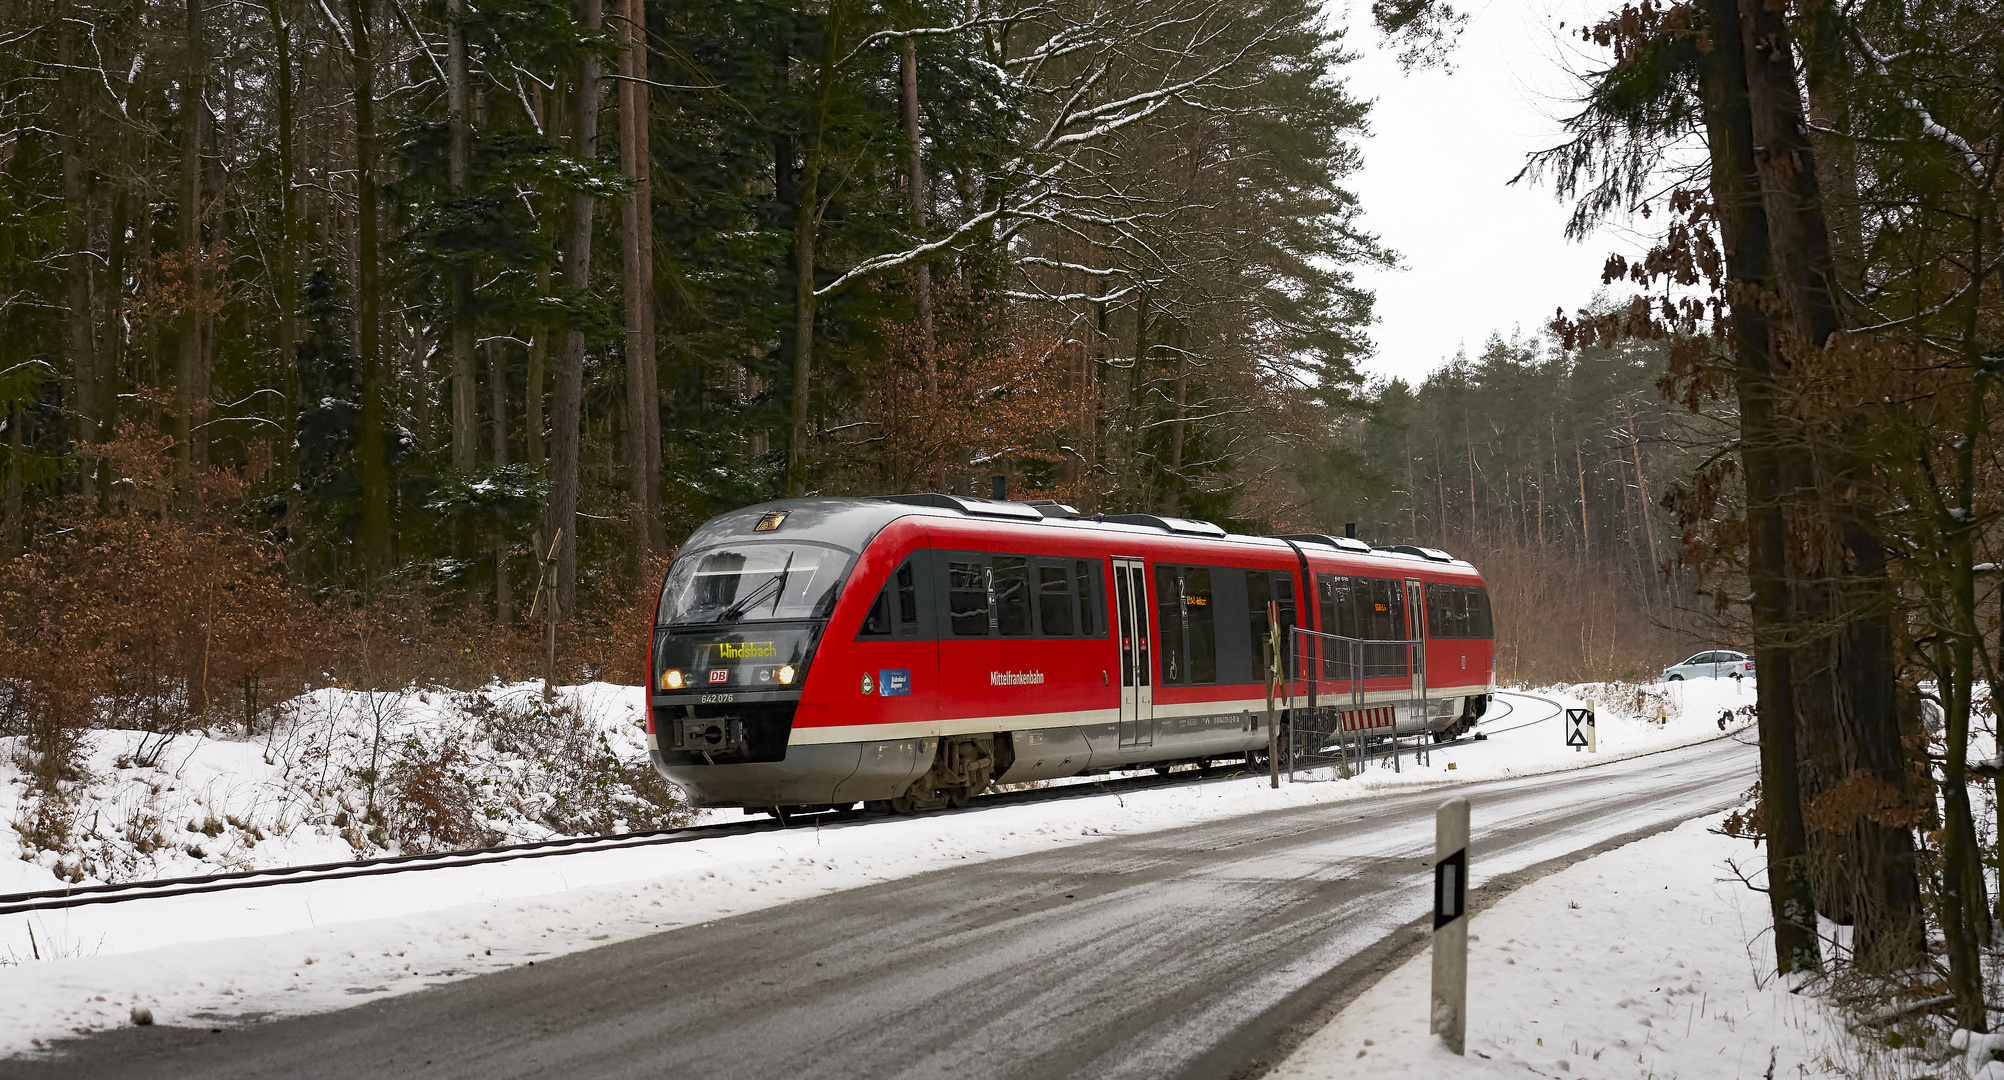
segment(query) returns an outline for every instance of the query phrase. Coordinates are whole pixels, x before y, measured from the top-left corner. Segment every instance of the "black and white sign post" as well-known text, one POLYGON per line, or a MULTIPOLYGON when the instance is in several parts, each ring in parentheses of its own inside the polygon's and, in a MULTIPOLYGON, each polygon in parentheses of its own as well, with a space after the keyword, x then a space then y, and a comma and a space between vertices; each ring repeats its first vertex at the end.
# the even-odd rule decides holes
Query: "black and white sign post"
POLYGON ((1597 742, 1594 707, 1590 704, 1584 708, 1566 708, 1565 712, 1567 720, 1566 745, 1580 751, 1597 753, 1597 742))
POLYGON ((1464 1054, 1467 989, 1467 924, 1466 907, 1469 830, 1469 802, 1463 797, 1444 802, 1437 810, 1432 957, 1431 1033, 1440 1035, 1448 1048, 1458 1055, 1464 1054))

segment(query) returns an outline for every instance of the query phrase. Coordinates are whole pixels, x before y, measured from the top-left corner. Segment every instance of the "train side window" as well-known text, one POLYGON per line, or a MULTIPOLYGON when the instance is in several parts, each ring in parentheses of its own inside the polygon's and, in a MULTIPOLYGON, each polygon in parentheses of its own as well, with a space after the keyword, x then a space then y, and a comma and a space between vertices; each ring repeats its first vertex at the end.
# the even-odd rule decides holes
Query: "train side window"
POLYGON ((997 625, 1000 636, 1029 636, 1033 631, 1028 560, 1019 556, 995 556, 992 575, 997 625))
POLYGON ((891 587, 887 584, 877 595, 865 617, 859 636, 866 637, 888 637, 892 635, 891 604, 890 599, 891 587))
MULTIPOLYGON (((1323 632, 1346 638, 1364 637, 1358 630, 1353 579, 1339 575, 1316 575, 1317 597, 1323 632)), ((1321 640, 1323 678, 1345 680, 1352 678, 1351 661, 1355 648, 1352 642, 1321 640)))
POLYGON ((1478 586, 1468 587, 1469 615, 1469 637, 1489 639, 1495 637, 1492 611, 1489 598, 1485 588, 1478 586))
POLYGON ((1133 605, 1128 572, 1124 566, 1116 566, 1114 572, 1115 590, 1115 616, 1118 626, 1118 652, 1123 671, 1122 687, 1133 686, 1136 682, 1136 673, 1132 662, 1136 646, 1133 640, 1130 609, 1133 605))
POLYGON ((1096 637, 1101 633, 1098 612, 1103 593, 1099 580, 1096 563, 1079 559, 1074 566, 1079 599, 1079 635, 1089 637, 1096 637))
POLYGON ((917 636, 918 618, 916 591, 916 574, 912 561, 906 560, 894 573, 874 600, 864 619, 859 637, 897 637, 909 639, 917 636))
POLYGON ((1157 565, 1155 569, 1155 586, 1158 615, 1157 625, 1160 683, 1164 685, 1180 684, 1188 681, 1184 647, 1187 626, 1180 575, 1177 568, 1157 565))
POLYGON ((1269 606, 1273 599, 1272 580, 1265 571, 1247 571, 1248 622, 1251 638, 1251 651, 1255 666, 1255 680, 1263 682, 1269 669, 1271 644, 1270 633, 1269 606))
POLYGON ((1197 567, 1182 570, 1184 619, 1187 632, 1188 681, 1195 683, 1216 683, 1217 677, 1216 635, 1212 572, 1209 568, 1197 567))
POLYGON ((1062 565, 1041 565, 1037 567, 1038 587, 1038 614, 1041 633, 1046 636, 1072 636, 1074 631, 1074 601, 1072 583, 1068 569, 1062 565))
MULTIPOLYGON (((1399 642, 1405 640, 1404 603, 1404 589, 1398 579, 1369 578, 1356 580, 1360 614, 1367 627, 1366 637, 1379 642, 1399 642)), ((1364 677, 1370 678, 1394 677, 1406 674, 1406 649, 1396 644, 1366 646, 1364 677)))
POLYGON ((915 568, 909 559, 897 569, 892 585, 896 593, 896 613, 899 637, 915 638, 918 633, 918 607, 915 568))
POLYGON ((948 562, 948 605, 952 632, 955 636, 976 637, 987 636, 989 629, 989 598, 987 582, 987 567, 975 562, 948 562))

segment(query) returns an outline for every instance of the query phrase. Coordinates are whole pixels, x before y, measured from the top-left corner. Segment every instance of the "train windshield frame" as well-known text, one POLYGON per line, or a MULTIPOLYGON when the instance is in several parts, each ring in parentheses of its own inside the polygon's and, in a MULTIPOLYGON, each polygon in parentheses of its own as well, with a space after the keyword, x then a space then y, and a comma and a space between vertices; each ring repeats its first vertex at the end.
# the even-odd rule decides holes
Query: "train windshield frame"
POLYGON ((834 546, 805 541, 724 543, 681 555, 672 566, 662 588, 657 626, 683 628, 729 625, 751 622, 816 620, 828 618, 857 555, 834 546))

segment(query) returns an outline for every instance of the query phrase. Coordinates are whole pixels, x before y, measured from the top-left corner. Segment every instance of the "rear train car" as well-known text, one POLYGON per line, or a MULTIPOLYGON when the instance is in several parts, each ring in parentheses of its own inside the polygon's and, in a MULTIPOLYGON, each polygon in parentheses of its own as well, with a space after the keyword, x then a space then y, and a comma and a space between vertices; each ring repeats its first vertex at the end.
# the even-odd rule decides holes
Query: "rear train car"
POLYGON ((1292 680, 1276 688, 1284 714, 1314 709, 1350 730, 1453 737, 1480 717, 1495 687, 1488 599, 1474 567, 1429 548, 1374 549, 1358 540, 1315 535, 1236 537, 1207 522, 1147 515, 1082 517, 1065 506, 925 494, 875 499, 796 499, 757 505, 709 520, 684 543, 661 589, 650 652, 649 744, 656 767, 699 805, 809 809, 878 802, 903 812, 964 802, 990 785, 1263 754, 1268 619, 1360 643, 1301 635, 1292 680))

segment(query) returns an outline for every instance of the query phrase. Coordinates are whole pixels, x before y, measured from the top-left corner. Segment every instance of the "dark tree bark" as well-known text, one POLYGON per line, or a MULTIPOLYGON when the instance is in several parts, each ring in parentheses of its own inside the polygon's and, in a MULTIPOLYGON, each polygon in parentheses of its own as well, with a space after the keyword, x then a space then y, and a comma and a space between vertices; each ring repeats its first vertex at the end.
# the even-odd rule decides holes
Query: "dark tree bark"
POLYGON ((265 6, 275 42, 274 75, 280 216, 277 245, 272 262, 273 290, 278 309, 276 337, 287 398, 296 407, 287 409, 284 424, 286 445, 278 451, 289 481, 297 478, 297 464, 293 450, 301 383, 296 352, 299 339, 297 310, 299 305, 298 248, 302 240, 299 222, 299 197, 296 184, 297 157, 293 95, 296 75, 292 55, 291 28, 284 19, 285 0, 268 0, 265 6))
POLYGON ((1777 414, 1769 326, 1759 301, 1772 288, 1773 272, 1767 220, 1756 169, 1751 116, 1739 36, 1737 0, 1707 0, 1712 45, 1702 58, 1700 76, 1711 161, 1711 190, 1725 246, 1733 329, 1734 377, 1741 410, 1741 458, 1747 486, 1750 539, 1748 559, 1756 658, 1764 825, 1769 847, 1769 894, 1778 972, 1818 970, 1821 960, 1798 789, 1795 706, 1789 642, 1789 599, 1785 568, 1782 492, 1784 434, 1777 414))
MULTIPOLYGON (((487 375, 488 381, 492 464, 497 472, 509 463, 507 376, 504 345, 498 338, 487 341, 487 375)), ((513 609, 512 586, 508 569, 509 545, 504 539, 494 544, 495 574, 495 596, 497 624, 504 627, 512 622, 513 609)))
MULTIPOLYGON (((902 110, 908 149, 908 188, 911 225, 916 236, 925 230, 925 210, 927 187, 924 164, 915 39, 907 36, 902 40, 900 53, 902 110)), ((935 335, 933 295, 930 264, 921 260, 912 271, 912 285, 919 330, 923 386, 930 407, 938 407, 940 388, 935 335)), ((933 480, 935 489, 944 491, 946 483, 944 457, 935 464, 933 480)))
MULTIPOLYGON (((1855 924, 1854 959, 1863 966, 1890 972, 1921 959, 1919 894, 1909 824, 1836 811, 1859 802, 1848 794, 1864 783, 1893 794, 1906 792, 1904 753, 1892 699, 1893 663, 1884 552, 1870 526, 1868 467, 1847 449, 1849 424, 1817 419, 1827 435, 1791 455, 1783 498, 1802 525, 1790 550, 1797 636, 1794 660, 1799 728, 1808 748, 1800 797, 1809 811, 1828 804, 1831 813, 1811 813, 1810 845, 1819 905, 1831 917, 1855 924)), ((1837 277, 1815 155, 1797 82, 1793 42, 1780 10, 1760 0, 1739 0, 1739 25, 1757 167, 1764 198, 1783 318, 1770 323, 1776 359, 1784 370, 1812 363, 1841 325, 1837 277)), ((1980 874, 1973 877, 1975 917, 1987 919, 1980 874)))
POLYGON ((65 316, 70 366, 75 387, 76 443, 84 450, 86 481, 103 466, 88 449, 101 441, 101 389, 94 329, 89 228, 90 199, 83 148, 90 125, 88 90, 79 70, 76 46, 77 24, 81 18, 67 1, 58 5, 58 85, 68 116, 57 134, 64 193, 67 302, 65 316))
POLYGON ((653 248, 648 60, 644 0, 620 0, 624 41, 620 98, 622 168, 633 182, 634 192, 622 205, 621 229, 624 269, 626 388, 628 400, 629 478, 634 507, 633 543, 636 568, 644 569, 654 555, 666 548, 660 489, 661 458, 660 403, 656 354, 652 258, 653 248))
POLYGON ((357 341, 354 352, 363 387, 357 450, 363 508, 363 556, 367 577, 372 587, 391 567, 394 555, 390 514, 390 479, 387 456, 387 412, 384 397, 386 379, 380 353, 380 279, 378 165, 372 14, 371 0, 346 0, 352 44, 351 61, 356 145, 357 253, 355 320, 357 341))
MULTIPOLYGON (((478 418, 474 324, 470 308, 472 288, 469 269, 457 262, 449 274, 450 349, 452 368, 453 404, 451 448, 453 468, 464 475, 473 472, 477 465, 478 418)), ((447 0, 447 93, 449 138, 448 155, 448 182, 453 200, 464 200, 468 194, 470 166, 469 77, 464 24, 465 0, 447 0)))
MULTIPOLYGON (((583 371, 586 342, 582 327, 569 329, 559 359, 552 405, 550 530, 560 530, 557 557, 557 605, 566 617, 575 611, 577 572, 577 510, 579 501, 583 371)), ((580 62, 570 110, 572 126, 570 154, 587 161, 596 158, 600 75, 598 59, 587 54, 580 62)), ((566 286, 575 293, 583 293, 590 285, 591 245, 596 198, 582 191, 573 196, 570 230, 564 253, 566 286)), ((602 0, 579 0, 579 17, 584 30, 596 34, 602 25, 602 0)))
POLYGON ((196 442, 206 438, 199 393, 207 381, 203 369, 207 281, 202 246, 203 188, 202 151, 208 113, 203 98, 208 62, 202 0, 185 0, 186 58, 181 97, 182 147, 179 221, 182 280, 174 440, 179 481, 185 495, 192 487, 193 464, 207 456, 196 449, 196 442))

